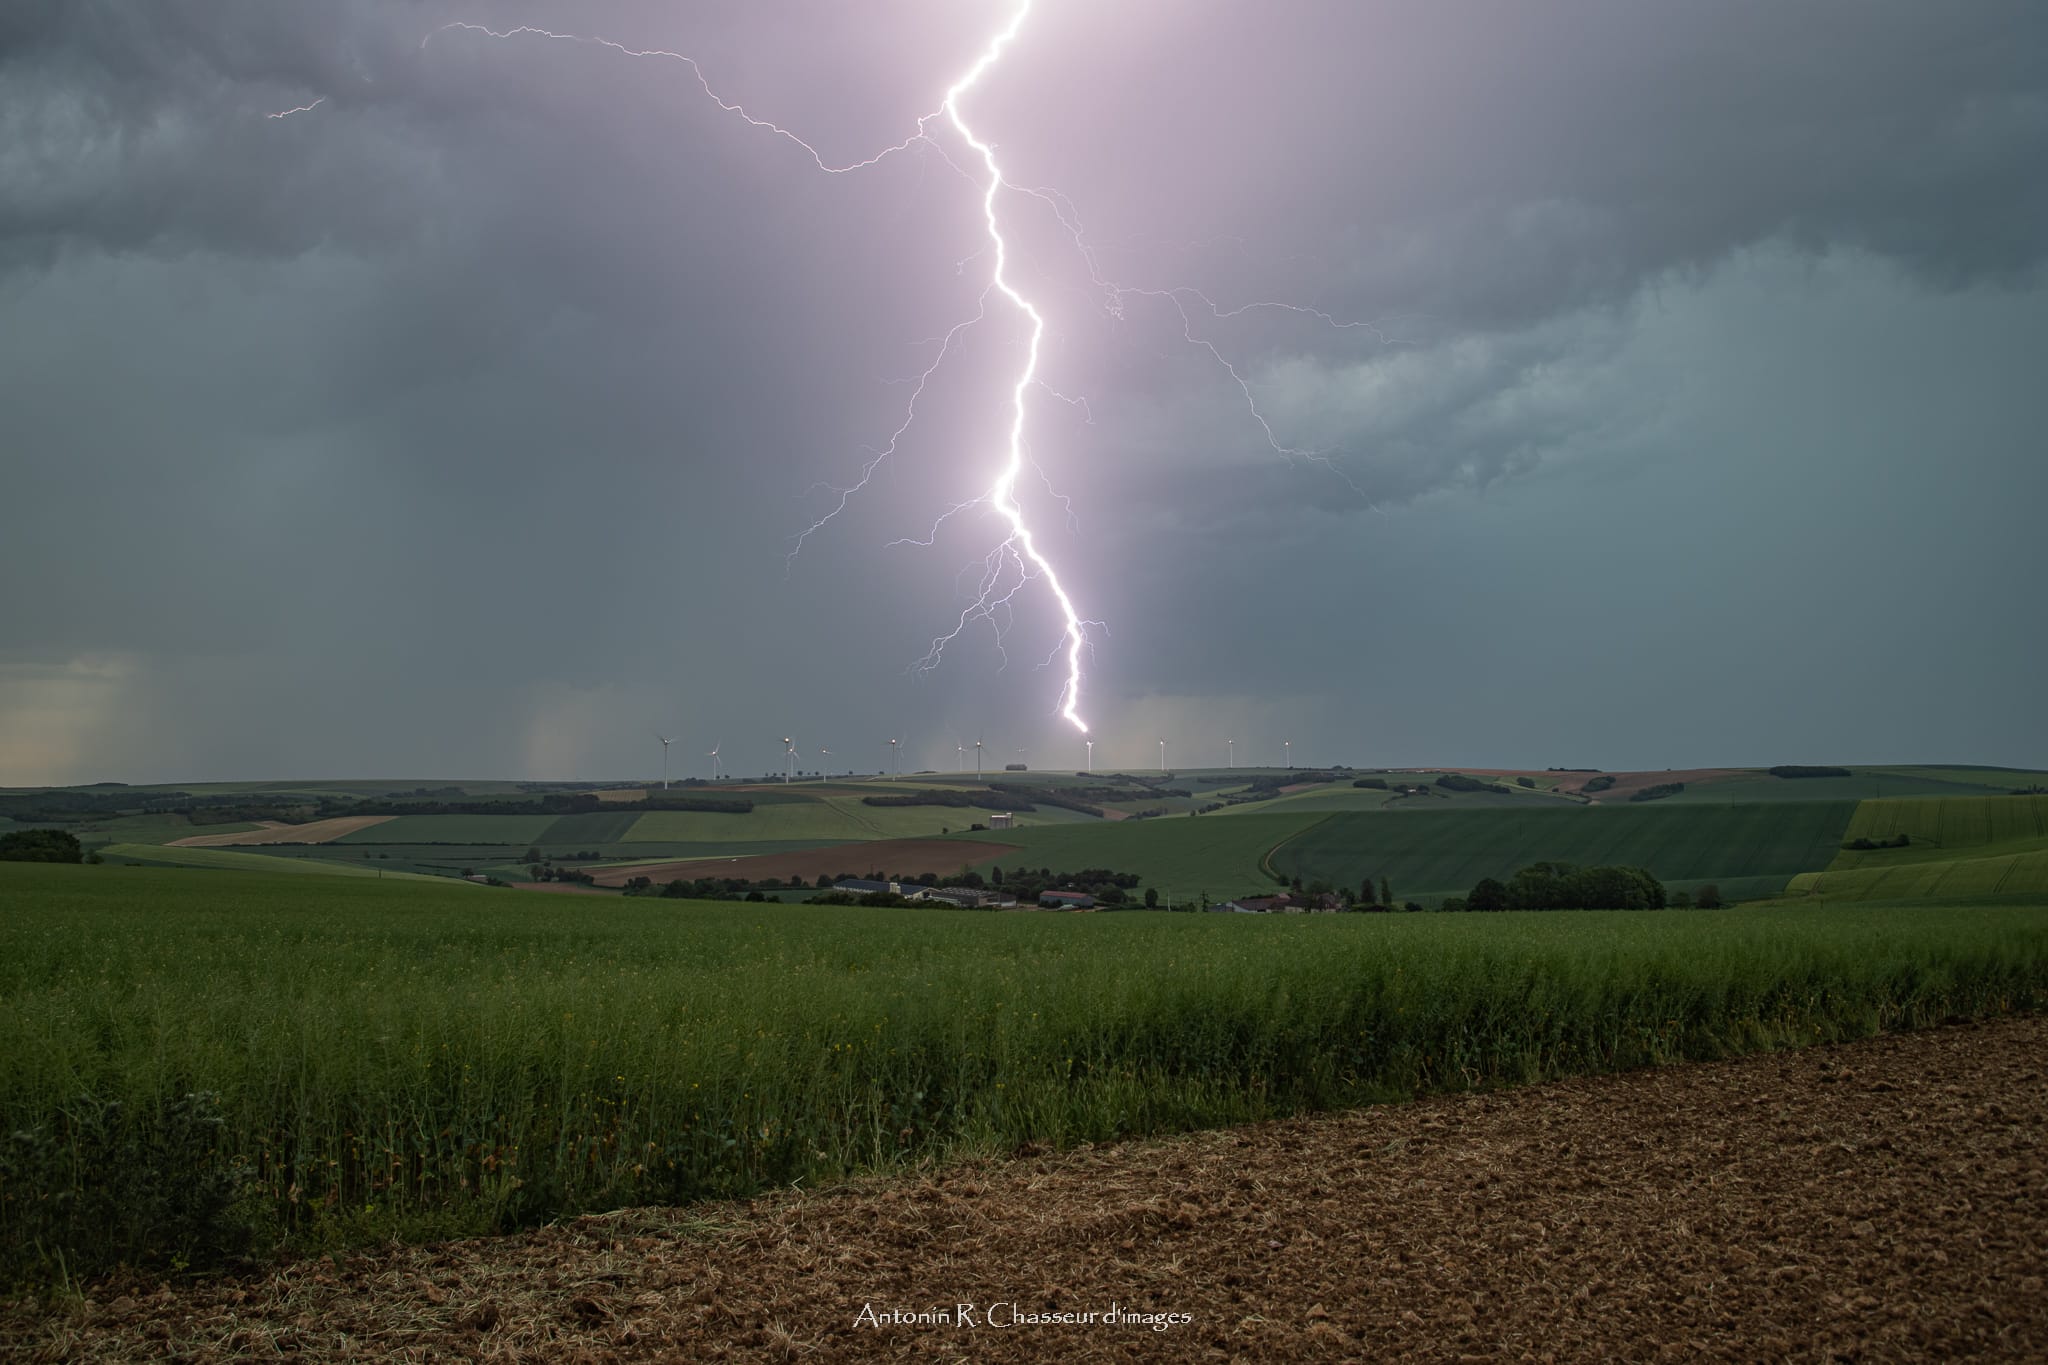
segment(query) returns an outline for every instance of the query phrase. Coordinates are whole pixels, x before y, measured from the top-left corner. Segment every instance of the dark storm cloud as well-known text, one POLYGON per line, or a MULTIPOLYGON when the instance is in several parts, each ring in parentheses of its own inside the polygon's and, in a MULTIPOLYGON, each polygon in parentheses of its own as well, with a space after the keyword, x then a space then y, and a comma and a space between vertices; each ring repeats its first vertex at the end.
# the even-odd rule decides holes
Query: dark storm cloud
MULTIPOLYGON (((988 725, 1053 736, 1042 604, 1021 598, 1004 660, 977 629, 921 677, 912 666, 957 614, 993 524, 975 511, 889 549, 985 482, 988 422, 1022 338, 996 306, 872 486, 786 570, 789 543, 892 429, 938 335, 975 311, 976 201, 951 164, 924 151, 842 178, 711 106, 680 64, 583 45, 432 32, 452 20, 582 30, 699 55, 719 87, 851 160, 898 138, 980 40, 988 14, 969 4, 490 5, 24 2, 0 12, 0 403, 7 439, 0 573, 50 588, 12 598, 0 634, 0 775, 106 777, 117 752, 163 776, 290 771, 634 772, 645 728, 684 723, 761 769, 779 733, 908 734, 928 763, 988 725)), ((2032 4, 1428 5, 1041 4, 974 106, 1019 181, 1069 193, 1108 274, 1138 287, 1200 286, 1223 307, 1280 298, 1379 325, 1339 330, 1275 309, 1192 323, 1243 375, 1282 445, 1327 452, 1328 464, 1273 452, 1233 383, 1162 298, 1130 295, 1119 318, 1042 206, 1016 202, 1020 270, 1053 305, 1047 379, 1090 405, 1033 411, 1034 505, 1101 638, 1097 690, 1110 725, 1272 727, 1309 715, 1354 759, 1394 756, 1379 722, 1347 721, 1365 676, 1376 708, 1412 717, 1414 758, 1571 761, 1501 725, 1474 740, 1464 717, 1504 709, 1439 677, 1406 685, 1384 660, 1453 659, 1485 678, 1486 638, 1519 640, 1532 731, 1550 705, 1605 762, 1661 761, 1654 701, 1584 715, 1571 668, 1607 618, 1644 616, 1638 557, 1704 518, 1736 540, 1758 533, 1777 473, 1798 468, 1806 553, 1831 564, 1896 507, 1878 491, 1932 466, 2002 510, 2039 491, 2040 394, 1984 337, 2039 354, 2048 205, 2048 27, 2032 4), (1571 600, 1559 632, 1524 639, 1498 601, 1571 600), (1558 535, 1630 546, 1590 564, 1552 551, 1558 535), (1871 455, 1877 435, 1911 428, 1930 448, 1871 455), (1915 418, 1938 408, 1959 437, 1945 449, 1915 418), (1860 490, 1856 519, 1826 515, 1843 488, 1860 490)), ((1709 622, 1735 653, 1783 646, 1796 617, 1762 610, 1767 575, 1705 576, 1712 542, 1662 578, 1676 621, 1709 622)), ((1876 756, 2041 759, 2048 740, 2015 700, 1969 730, 1918 719, 1876 756)), ((2009 567, 1971 600, 1989 666, 2024 671, 2009 567)), ((1915 580, 1964 584, 1965 504, 1934 501, 1915 580)), ((1842 659, 1790 669, 1803 723, 1825 715, 1842 659)), ((1682 761, 1761 757, 1730 713, 1682 761)), ((1831 645, 1876 669, 1883 623, 1831 645)))

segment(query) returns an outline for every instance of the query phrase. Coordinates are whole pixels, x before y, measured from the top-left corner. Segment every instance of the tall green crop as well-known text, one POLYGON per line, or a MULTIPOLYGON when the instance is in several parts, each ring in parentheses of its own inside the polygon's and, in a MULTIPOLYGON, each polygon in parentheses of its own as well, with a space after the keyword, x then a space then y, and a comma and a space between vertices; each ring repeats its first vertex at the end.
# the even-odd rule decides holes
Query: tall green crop
POLYGON ((2048 990, 2048 910, 2027 906, 1459 916, 1008 915, 533 897, 421 884, 124 868, 0 868, 0 1133, 0 1276, 33 1276, 60 1250, 72 1269, 151 1257, 191 1259, 252 1233, 267 1245, 494 1230, 585 1209, 736 1194, 924 1158, 1215 1125, 1418 1094, 1740 1052, 2040 1006, 2048 990))

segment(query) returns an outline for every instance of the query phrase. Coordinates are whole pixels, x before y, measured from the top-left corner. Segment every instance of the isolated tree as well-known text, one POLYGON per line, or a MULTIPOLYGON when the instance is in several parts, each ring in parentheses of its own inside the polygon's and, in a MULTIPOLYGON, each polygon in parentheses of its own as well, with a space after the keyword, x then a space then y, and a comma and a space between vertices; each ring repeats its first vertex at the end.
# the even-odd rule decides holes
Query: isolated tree
POLYGON ((1156 909, 1159 905, 1159 894, 1155 888, 1147 888, 1144 894, 1144 904, 1147 909, 1156 909))
POLYGON ((1363 880, 1358 900, 1359 904, 1368 906, 1378 903, 1378 894, 1372 877, 1368 875, 1363 880))
POLYGON ((1693 902, 1696 908, 1707 909, 1719 908, 1724 904, 1717 884, 1710 883, 1699 887, 1695 894, 1693 902))
POLYGON ((1380 880, 1379 903, 1391 906, 1395 903, 1391 893, 1389 882, 1383 875, 1380 880))

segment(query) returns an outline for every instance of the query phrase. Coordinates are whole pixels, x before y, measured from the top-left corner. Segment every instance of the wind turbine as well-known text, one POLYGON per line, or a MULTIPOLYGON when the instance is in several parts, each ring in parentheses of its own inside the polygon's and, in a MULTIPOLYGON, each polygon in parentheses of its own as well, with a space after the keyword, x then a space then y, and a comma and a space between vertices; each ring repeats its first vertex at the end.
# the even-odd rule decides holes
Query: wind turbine
POLYGON ((719 758, 721 745, 715 744, 713 749, 706 756, 712 760, 712 778, 714 782, 718 780, 720 773, 721 763, 719 758))
POLYGON ((975 745, 976 761, 976 774, 978 779, 982 774, 982 759, 983 739, 978 737, 975 745))
POLYGON ((1234 739, 1226 739, 1227 753, 1227 767, 1234 769, 1234 739))
POLYGON ((964 771, 964 752, 965 748, 964 743, 956 740, 956 772, 960 772, 964 771))
POLYGON ((1166 756, 1166 742, 1163 737, 1158 740, 1158 744, 1160 752, 1160 770, 1163 774, 1167 771, 1166 756))
POLYGON ((792 737, 784 737, 786 765, 785 770, 785 785, 789 784, 792 779, 794 758, 796 753, 792 737))
POLYGON ((900 777, 900 740, 892 737, 889 741, 891 756, 891 763, 893 774, 900 777))
POLYGON ((1091 737, 1085 741, 1087 748, 1087 771, 1092 775, 1093 767, 1093 750, 1094 742, 1091 737))
POLYGON ((1291 741, 1283 740, 1283 749, 1285 753, 1285 766, 1291 770, 1291 741))
POLYGON ((669 746, 674 741, 670 738, 662 736, 656 732, 662 747, 662 789, 666 790, 668 786, 668 768, 669 746))
MULTIPOLYGON (((826 757, 832 756, 832 751, 828 748, 820 748, 820 755, 826 757)), ((820 772, 823 773, 827 765, 821 764, 820 772)))

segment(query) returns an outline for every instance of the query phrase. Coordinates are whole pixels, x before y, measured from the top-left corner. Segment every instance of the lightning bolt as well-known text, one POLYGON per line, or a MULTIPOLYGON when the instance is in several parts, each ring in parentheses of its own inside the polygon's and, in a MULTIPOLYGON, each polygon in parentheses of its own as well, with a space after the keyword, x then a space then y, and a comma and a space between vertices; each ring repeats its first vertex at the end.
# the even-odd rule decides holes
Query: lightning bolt
POLYGON ((992 146, 980 138, 966 120, 959 102, 998 60, 1020 30, 1031 9, 1030 0, 1022 0, 1007 26, 989 42, 979 60, 948 89, 942 108, 961 137, 979 156, 988 174, 982 202, 986 226, 994 251, 992 284, 1031 323, 1026 360, 1011 392, 1011 419, 1004 463, 986 498, 1010 524, 1009 550, 1020 561, 1029 561, 1056 600, 1063 620, 1067 675, 1059 701, 1059 713, 1083 734, 1089 729, 1079 713, 1082 657, 1087 644, 1083 622, 1054 568, 1039 549, 1015 494, 1015 485, 1025 466, 1026 395, 1036 385, 1046 324, 1043 316, 1009 279, 1009 249, 995 204, 1006 184, 992 146))
POLYGON ((326 97, 322 96, 305 105, 265 114, 266 119, 276 120, 283 119, 298 114, 309 112, 326 102, 326 97))
MULTIPOLYGON (((883 444, 864 448, 859 477, 843 487, 822 485, 832 500, 828 510, 792 539, 786 570, 810 538, 835 519, 901 445, 917 421, 919 403, 965 331, 986 319, 997 294, 1029 329, 1023 361, 1009 390, 1007 432, 996 458, 996 473, 984 491, 941 512, 924 538, 906 537, 888 544, 931 546, 948 520, 975 507, 992 509, 1007 532, 981 563, 977 587, 951 630, 934 638, 918 669, 937 667, 947 646, 979 620, 994 626, 999 655, 1019 592, 1041 582, 1057 607, 1062 630, 1045 663, 1066 659, 1056 713, 1084 734, 1089 730, 1080 710, 1084 659, 1090 647, 1089 632, 1104 625, 1083 619, 1055 566, 1041 548, 1016 491, 1027 464, 1043 478, 1026 441, 1030 395, 1037 389, 1094 420, 1086 399, 1061 393, 1040 378, 1047 317, 1015 283, 1000 205, 1005 191, 1031 197, 1049 208, 1085 263, 1102 308, 1115 320, 1125 320, 1135 298, 1170 304, 1185 342, 1207 353, 1235 385, 1251 418, 1274 454, 1322 463, 1364 496, 1325 451, 1293 447, 1282 440, 1258 404, 1251 382, 1197 324, 1197 308, 1218 324, 1261 310, 1281 310, 1338 330, 1364 330, 1384 343, 1394 344, 1377 323, 1344 321, 1316 308, 1261 300, 1225 309, 1206 293, 1186 286, 1140 289, 1107 278, 1073 203, 1057 190, 1018 185, 1005 177, 994 146, 970 124, 963 104, 1013 43, 1032 13, 1034 0, 1017 0, 1005 24, 906 136, 871 155, 852 161, 832 161, 797 133, 720 95, 695 59, 683 53, 525 26, 500 30, 464 21, 446 24, 422 37, 422 50, 437 35, 459 30, 499 39, 530 38, 601 47, 629 57, 673 60, 688 66, 702 92, 721 110, 800 149, 820 171, 837 176, 870 168, 913 147, 930 150, 979 192, 987 244, 955 265, 959 275, 984 256, 993 262, 974 311, 934 340, 937 355, 912 378, 902 417, 883 444), (954 159, 934 134, 948 126, 978 164, 978 174, 954 159)), ((1054 498, 1065 504, 1071 525, 1074 507, 1045 481, 1054 498)))

